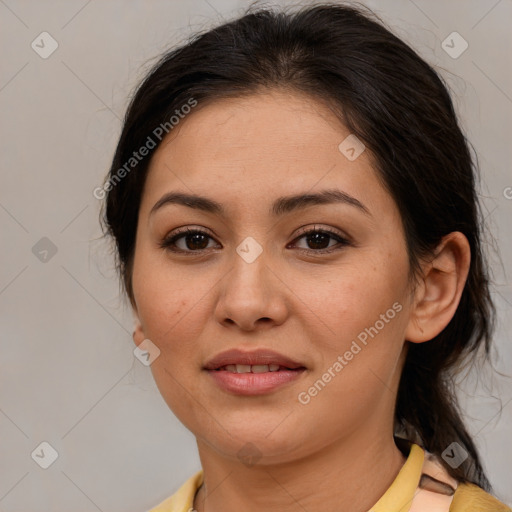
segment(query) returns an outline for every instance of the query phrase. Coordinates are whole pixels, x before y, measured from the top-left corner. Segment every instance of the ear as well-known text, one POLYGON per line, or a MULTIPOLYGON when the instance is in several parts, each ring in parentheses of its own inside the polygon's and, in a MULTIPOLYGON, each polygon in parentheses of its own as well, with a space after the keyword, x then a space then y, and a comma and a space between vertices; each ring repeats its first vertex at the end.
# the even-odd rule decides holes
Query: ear
POLYGON ((135 307, 131 310, 133 311, 134 321, 134 330, 132 335, 133 339, 134 342, 136 346, 139 346, 146 337, 143 330, 142 324, 139 318, 136 308, 135 307))
POLYGON ((446 327, 453 317, 457 309, 468 274, 471 260, 471 253, 468 239, 460 232, 453 232, 443 238, 434 253, 434 257, 423 265, 423 276, 417 286, 409 321, 405 334, 405 339, 414 343, 429 341, 436 336, 446 327))

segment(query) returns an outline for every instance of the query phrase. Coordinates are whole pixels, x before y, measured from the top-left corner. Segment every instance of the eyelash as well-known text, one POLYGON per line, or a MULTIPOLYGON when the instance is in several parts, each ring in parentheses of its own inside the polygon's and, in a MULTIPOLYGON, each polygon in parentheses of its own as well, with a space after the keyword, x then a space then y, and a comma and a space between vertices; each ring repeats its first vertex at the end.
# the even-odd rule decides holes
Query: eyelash
MULTIPOLYGON (((318 233, 328 235, 338 241, 338 246, 333 246, 326 249, 298 249, 303 252, 317 254, 328 254, 341 249, 350 244, 349 240, 343 237, 337 233, 329 229, 325 228, 320 229, 314 228, 304 232, 294 239, 292 243, 293 243, 309 235, 318 233)), ((187 228, 166 238, 159 244, 160 248, 176 253, 187 254, 201 253, 208 249, 194 250, 184 250, 172 248, 178 239, 191 235, 198 234, 205 235, 213 239, 206 231, 196 229, 187 228)))

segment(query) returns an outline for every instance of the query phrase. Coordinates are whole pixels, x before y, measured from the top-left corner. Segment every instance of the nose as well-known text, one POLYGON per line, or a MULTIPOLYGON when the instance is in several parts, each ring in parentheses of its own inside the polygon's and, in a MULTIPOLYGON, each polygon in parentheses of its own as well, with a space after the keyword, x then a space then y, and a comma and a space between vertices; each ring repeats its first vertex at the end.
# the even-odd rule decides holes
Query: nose
POLYGON ((257 329, 269 329, 284 322, 288 316, 287 287, 279 277, 278 272, 271 268, 272 264, 264 251, 253 261, 245 259, 236 252, 234 253, 232 270, 221 281, 219 294, 215 310, 216 320, 226 326, 236 326, 243 331, 251 331, 257 329))

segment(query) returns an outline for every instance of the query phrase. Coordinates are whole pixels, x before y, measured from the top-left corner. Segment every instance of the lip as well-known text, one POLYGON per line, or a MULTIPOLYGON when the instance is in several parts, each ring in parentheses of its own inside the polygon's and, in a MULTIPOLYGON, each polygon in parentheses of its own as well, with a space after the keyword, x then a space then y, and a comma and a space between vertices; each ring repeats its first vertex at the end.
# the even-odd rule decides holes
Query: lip
POLYGON ((211 359, 204 368, 218 386, 225 391, 233 394, 251 396, 269 393, 297 379, 306 371, 306 367, 288 357, 271 350, 262 349, 251 351, 245 351, 234 349, 219 354, 211 359), (220 367, 233 364, 256 365, 265 365, 276 364, 282 367, 279 371, 256 373, 236 373, 225 369, 221 371, 220 367))
POLYGON ((305 366, 294 360, 277 352, 266 349, 261 349, 250 351, 245 351, 238 349, 232 349, 216 355, 205 364, 204 369, 209 370, 216 370, 223 366, 231 364, 258 365, 265 365, 276 364, 287 368, 294 369, 305 368, 305 366))

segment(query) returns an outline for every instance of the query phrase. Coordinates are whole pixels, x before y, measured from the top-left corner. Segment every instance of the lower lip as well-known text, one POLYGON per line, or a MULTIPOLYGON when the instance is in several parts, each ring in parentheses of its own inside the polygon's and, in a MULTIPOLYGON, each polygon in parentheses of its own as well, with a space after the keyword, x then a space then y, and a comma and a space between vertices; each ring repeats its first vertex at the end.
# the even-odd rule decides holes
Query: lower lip
POLYGON ((250 396, 259 395, 269 393, 282 386, 298 379, 303 373, 305 368, 296 370, 282 370, 275 372, 251 373, 238 373, 222 370, 207 370, 208 374, 212 377, 218 386, 226 391, 236 394, 250 396))

